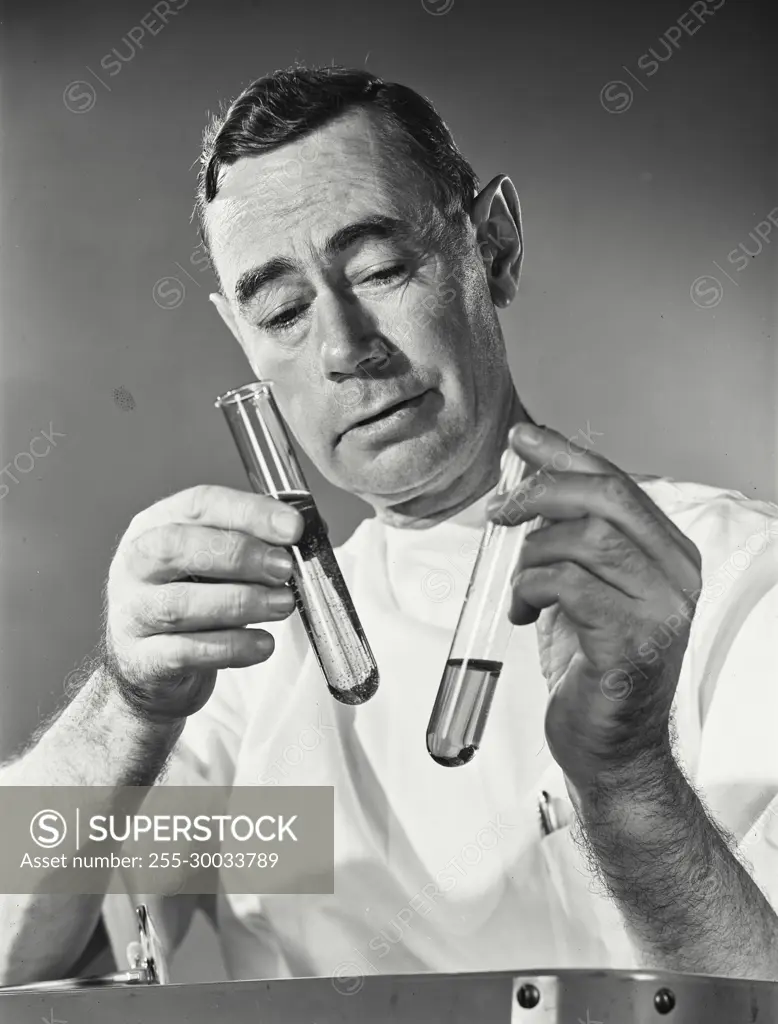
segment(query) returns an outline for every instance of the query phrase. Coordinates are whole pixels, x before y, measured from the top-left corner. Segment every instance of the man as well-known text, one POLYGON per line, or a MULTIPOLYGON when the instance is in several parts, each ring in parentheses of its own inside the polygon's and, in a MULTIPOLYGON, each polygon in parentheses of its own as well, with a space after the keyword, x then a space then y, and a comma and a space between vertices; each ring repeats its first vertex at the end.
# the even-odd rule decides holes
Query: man
MULTIPOLYGON (((375 508, 337 555, 379 667, 382 685, 373 700, 355 709, 330 700, 285 583, 292 569, 286 547, 300 537, 300 516, 269 497, 202 486, 164 499, 135 517, 117 550, 107 581, 105 660, 35 746, 2 773, 5 784, 152 784, 170 759, 168 782, 335 786, 336 888, 334 896, 224 896, 212 907, 229 975, 234 978, 556 967, 650 967, 778 979, 778 880, 775 637, 778 508, 733 493, 657 479, 638 484, 599 454, 596 432, 584 428, 573 441, 531 423, 511 380, 497 312, 516 297, 523 250, 519 202, 511 180, 500 174, 482 188, 433 109, 415 93, 360 71, 329 68, 278 73, 251 85, 207 133, 197 210, 222 291, 211 298, 259 377, 275 380, 279 404, 299 442, 327 478, 375 508), (428 757, 423 737, 486 516, 512 524, 541 516, 513 576, 512 636, 482 749, 468 766, 447 770, 428 757), (511 426, 511 444, 535 472, 514 494, 494 495, 500 459, 511 426), (738 841, 747 848, 760 889, 735 855, 738 841), (537 816, 540 793, 550 794, 543 831, 537 816)), ((4 897, 3 976, 8 984, 65 973, 95 927, 99 897, 4 897)), ((175 896, 154 907, 170 946, 182 941, 195 901, 175 896)))

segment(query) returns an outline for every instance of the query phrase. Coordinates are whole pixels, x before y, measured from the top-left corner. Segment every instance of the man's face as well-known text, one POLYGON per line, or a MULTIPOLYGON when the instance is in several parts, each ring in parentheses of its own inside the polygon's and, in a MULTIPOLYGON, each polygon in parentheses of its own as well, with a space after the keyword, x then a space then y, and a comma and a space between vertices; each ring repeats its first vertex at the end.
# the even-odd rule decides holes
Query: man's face
POLYGON ((382 138, 368 112, 353 111, 309 136, 261 156, 245 158, 228 168, 207 216, 213 258, 232 313, 233 327, 257 377, 273 380, 280 409, 302 447, 324 475, 336 485, 385 507, 446 488, 467 470, 496 424, 506 387, 505 349, 471 226, 449 226, 434 209, 419 171, 382 138))

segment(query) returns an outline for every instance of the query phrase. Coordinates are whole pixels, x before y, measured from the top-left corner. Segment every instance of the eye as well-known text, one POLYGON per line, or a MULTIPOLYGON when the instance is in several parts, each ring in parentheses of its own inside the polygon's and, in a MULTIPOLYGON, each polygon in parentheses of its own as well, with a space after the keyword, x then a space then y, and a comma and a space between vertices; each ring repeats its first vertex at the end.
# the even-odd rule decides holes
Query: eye
POLYGON ((296 323, 308 308, 307 304, 300 304, 295 306, 289 307, 261 325, 264 329, 279 330, 288 329, 296 323))
POLYGON ((403 276, 407 273, 407 266, 403 263, 399 263, 386 266, 366 276, 361 283, 375 282, 380 283, 396 279, 403 276))

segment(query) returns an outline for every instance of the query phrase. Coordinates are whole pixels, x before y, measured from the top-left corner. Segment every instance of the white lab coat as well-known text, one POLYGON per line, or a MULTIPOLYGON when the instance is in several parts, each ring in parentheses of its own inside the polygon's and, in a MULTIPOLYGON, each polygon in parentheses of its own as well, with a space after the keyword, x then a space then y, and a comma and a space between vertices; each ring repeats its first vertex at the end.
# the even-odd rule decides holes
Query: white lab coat
MULTIPOLYGON (((617 909, 594 878, 568 824, 544 839, 536 803, 543 788, 553 796, 563 821, 571 817, 564 781, 543 740, 547 686, 540 670, 534 626, 514 629, 481 751, 466 767, 444 768, 431 761, 425 747, 425 731, 477 549, 486 498, 461 514, 428 530, 399 530, 368 518, 336 553, 379 667, 381 680, 377 696, 359 708, 338 705, 329 695, 297 615, 271 628, 278 642, 271 660, 252 669, 221 671, 210 703, 189 720, 167 781, 243 785, 328 785, 335 791, 335 895, 218 895, 216 922, 226 969, 232 979, 414 972, 450 972, 545 968, 628 968, 641 966, 617 909)), ((704 584, 675 702, 679 757, 713 813, 734 833, 763 891, 778 906, 778 507, 705 486, 645 478, 641 485, 702 551, 704 584)), ((172 897, 154 903, 164 929, 187 897, 172 897)))

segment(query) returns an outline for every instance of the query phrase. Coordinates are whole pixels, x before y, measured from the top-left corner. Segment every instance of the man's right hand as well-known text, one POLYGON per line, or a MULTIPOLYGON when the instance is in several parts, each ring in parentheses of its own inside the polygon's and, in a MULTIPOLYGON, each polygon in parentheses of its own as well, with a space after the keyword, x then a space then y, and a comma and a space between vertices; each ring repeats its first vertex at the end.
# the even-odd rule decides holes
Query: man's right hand
POLYGON ((287 585, 293 565, 288 546, 301 538, 303 519, 291 506, 271 497, 217 486, 198 486, 163 499, 135 516, 118 547, 109 572, 106 593, 106 667, 121 695, 139 717, 161 724, 177 723, 200 709, 209 700, 219 668, 250 666, 267 660, 274 650, 273 637, 264 630, 245 628, 256 623, 283 620, 294 610, 294 594, 287 585))

